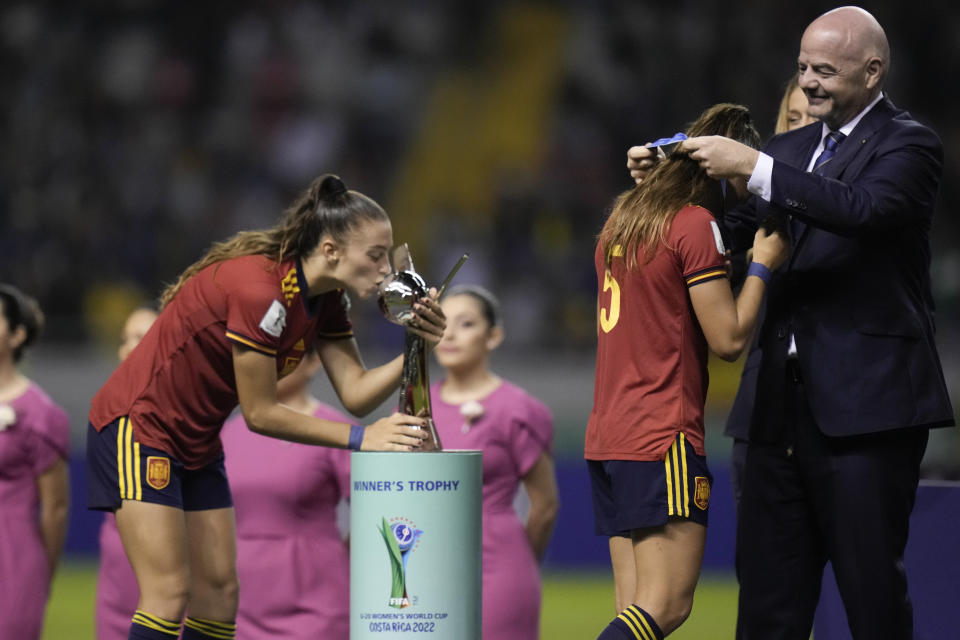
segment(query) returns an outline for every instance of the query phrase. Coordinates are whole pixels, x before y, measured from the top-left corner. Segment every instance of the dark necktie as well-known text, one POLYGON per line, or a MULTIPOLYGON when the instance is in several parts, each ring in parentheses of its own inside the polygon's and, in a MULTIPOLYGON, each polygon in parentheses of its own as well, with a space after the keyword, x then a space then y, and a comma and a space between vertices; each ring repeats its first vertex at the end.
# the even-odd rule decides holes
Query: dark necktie
POLYGON ((846 136, 842 133, 838 131, 829 132, 824 141, 824 149, 816 159, 811 172, 822 176, 824 166, 834 157, 838 146, 846 136))
MULTIPOLYGON (((824 140, 824 149, 816 159, 810 173, 819 175, 823 174, 824 168, 834 157, 840 143, 845 139, 846 135, 838 131, 830 131, 824 140)), ((800 238, 803 228, 802 223, 795 217, 791 216, 790 223, 790 228, 791 234, 795 241, 800 238)))

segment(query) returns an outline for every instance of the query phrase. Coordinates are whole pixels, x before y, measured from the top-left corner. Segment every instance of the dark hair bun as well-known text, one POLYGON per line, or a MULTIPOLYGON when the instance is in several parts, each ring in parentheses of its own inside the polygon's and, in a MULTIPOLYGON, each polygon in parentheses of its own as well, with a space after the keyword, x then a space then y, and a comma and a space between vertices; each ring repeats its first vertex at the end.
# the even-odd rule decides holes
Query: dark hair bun
POLYGON ((322 179, 318 192, 321 200, 329 200, 344 194, 347 192, 347 188, 341 179, 337 175, 329 174, 322 179))

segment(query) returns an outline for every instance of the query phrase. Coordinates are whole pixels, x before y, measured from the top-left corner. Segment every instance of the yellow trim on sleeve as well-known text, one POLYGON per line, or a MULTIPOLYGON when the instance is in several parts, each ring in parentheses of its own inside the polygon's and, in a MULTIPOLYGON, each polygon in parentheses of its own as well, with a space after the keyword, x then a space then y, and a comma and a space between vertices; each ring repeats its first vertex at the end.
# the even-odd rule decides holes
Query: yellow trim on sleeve
POLYGON ((687 285, 695 284, 705 279, 714 278, 718 276, 726 276, 726 269, 717 269, 712 271, 691 277, 686 280, 687 285))
POLYGON ((253 341, 228 330, 224 333, 228 339, 243 344, 263 353, 274 356, 277 355, 277 350, 260 344, 253 341))

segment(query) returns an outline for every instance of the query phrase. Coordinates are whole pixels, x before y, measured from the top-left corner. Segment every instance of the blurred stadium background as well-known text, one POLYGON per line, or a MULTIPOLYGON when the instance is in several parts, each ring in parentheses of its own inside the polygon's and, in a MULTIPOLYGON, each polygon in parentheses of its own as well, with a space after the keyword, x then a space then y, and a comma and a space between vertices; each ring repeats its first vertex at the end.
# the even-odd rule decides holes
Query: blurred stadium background
MULTIPOLYGON (((624 169, 626 147, 678 132, 708 104, 729 100, 750 105, 763 135, 771 134, 781 88, 794 69, 800 34, 810 20, 835 3, 685 0, 678 2, 395 2, 163 2, 159 0, 91 0, 84 2, 5 2, 0 10, 0 167, 0 281, 14 283, 39 299, 48 317, 48 332, 26 361, 26 371, 70 411, 74 438, 74 496, 66 566, 51 603, 49 638, 88 637, 97 516, 85 512, 82 493, 83 436, 89 400, 114 367, 116 337, 125 314, 152 298, 211 243, 242 229, 270 226, 288 201, 317 174, 330 170, 385 205, 393 220, 395 240, 410 243, 419 272, 439 280, 464 250, 472 255, 457 281, 482 283, 502 297, 508 340, 495 359, 496 369, 545 401, 553 411, 563 507, 546 561, 545 626, 574 633, 573 612, 589 638, 609 616, 611 604, 605 543, 592 535, 587 482, 581 460, 583 432, 592 397, 595 291, 593 240, 613 196, 631 185, 624 169)), ((941 353, 956 407, 960 400, 960 185, 958 98, 960 7, 947 0, 919 4, 895 0, 863 3, 885 26, 894 53, 887 94, 942 135, 947 156, 934 233, 934 283, 941 353)), ((732 513, 723 422, 738 381, 739 366, 711 363, 707 450, 716 479, 704 583, 692 621, 676 637, 730 637, 733 622, 732 513)), ((366 361, 376 364, 398 352, 401 336, 371 304, 356 304, 353 316, 366 361)), ((931 440, 923 472, 930 478, 960 479, 960 441, 955 430, 940 430, 931 440)), ((318 395, 335 402, 328 388, 318 386, 318 395)))

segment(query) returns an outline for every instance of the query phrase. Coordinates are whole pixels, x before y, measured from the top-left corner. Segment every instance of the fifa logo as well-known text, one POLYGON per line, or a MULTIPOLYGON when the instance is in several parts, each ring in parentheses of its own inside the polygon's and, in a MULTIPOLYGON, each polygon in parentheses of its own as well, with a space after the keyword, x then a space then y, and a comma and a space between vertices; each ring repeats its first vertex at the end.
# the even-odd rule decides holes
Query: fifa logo
POLYGON ((382 518, 381 533, 384 539, 390 560, 392 575, 392 586, 389 606, 400 609, 405 608, 412 604, 406 588, 406 569, 409 556, 416 546, 422 531, 416 528, 414 524, 405 518, 393 518, 389 523, 386 518, 382 518))

